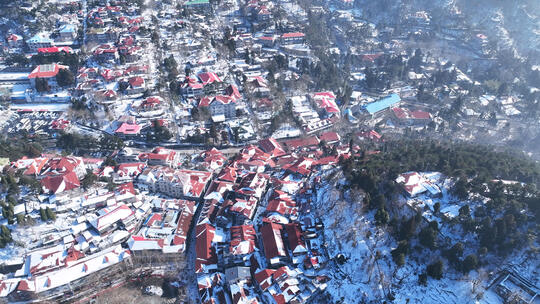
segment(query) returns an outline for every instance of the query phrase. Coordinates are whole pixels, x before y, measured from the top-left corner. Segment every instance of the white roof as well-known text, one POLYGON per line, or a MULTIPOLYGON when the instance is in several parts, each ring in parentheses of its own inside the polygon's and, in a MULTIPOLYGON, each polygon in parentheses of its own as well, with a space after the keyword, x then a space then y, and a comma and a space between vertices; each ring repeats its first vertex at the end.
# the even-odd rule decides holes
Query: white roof
POLYGON ((25 280, 30 289, 34 289, 36 293, 42 292, 59 287, 98 271, 123 261, 125 258, 129 257, 129 252, 119 245, 117 246, 108 248, 95 254, 76 261, 71 265, 56 271, 50 272, 25 280))

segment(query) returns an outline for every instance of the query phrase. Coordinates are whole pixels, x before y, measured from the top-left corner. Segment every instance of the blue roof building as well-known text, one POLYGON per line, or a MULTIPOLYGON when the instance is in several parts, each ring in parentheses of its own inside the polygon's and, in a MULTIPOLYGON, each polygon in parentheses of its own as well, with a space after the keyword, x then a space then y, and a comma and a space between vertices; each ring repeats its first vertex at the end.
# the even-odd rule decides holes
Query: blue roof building
POLYGON ((76 31, 76 29, 74 25, 70 24, 64 24, 59 28, 59 32, 62 33, 75 33, 76 31))
POLYGON ((381 99, 371 103, 364 106, 364 109, 371 115, 373 115, 379 112, 387 109, 391 107, 400 103, 401 102, 401 98, 396 94, 391 94, 381 99))
POLYGON ((31 38, 27 40, 27 43, 40 44, 52 44, 53 42, 53 40, 52 40, 43 34, 37 34, 31 38))

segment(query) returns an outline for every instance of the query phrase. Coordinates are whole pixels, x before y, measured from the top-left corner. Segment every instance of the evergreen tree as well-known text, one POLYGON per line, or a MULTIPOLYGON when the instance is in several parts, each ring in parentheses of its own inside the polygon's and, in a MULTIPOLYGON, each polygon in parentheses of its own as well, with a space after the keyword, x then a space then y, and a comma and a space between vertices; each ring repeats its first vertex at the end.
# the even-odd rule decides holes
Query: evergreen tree
POLYGON ((401 225, 399 232, 399 239, 403 240, 404 239, 408 240, 414 236, 415 234, 417 223, 416 219, 414 216, 409 219, 405 221, 402 222, 401 225))
POLYGON ((46 213, 47 219, 54 221, 55 221, 56 217, 55 213, 48 207, 46 209, 46 213))
POLYGON ((459 212, 459 216, 462 217, 469 218, 470 216, 470 209, 468 205, 463 205, 465 206, 460 207, 459 212))
POLYGON ((74 77, 72 72, 68 69, 59 69, 58 73, 56 76, 56 80, 59 86, 64 87, 69 86, 74 84, 74 77))
POLYGON ((81 185, 83 189, 87 189, 94 185, 95 183, 98 179, 96 175, 92 172, 89 170, 87 170, 91 172, 87 172, 86 176, 82 179, 81 184, 81 185))
POLYGON ((379 225, 383 225, 389 222, 389 215, 387 211, 383 208, 379 208, 381 209, 378 209, 375 215, 376 224, 379 225))
POLYGON ((431 249, 433 249, 436 247, 437 231, 430 227, 425 227, 427 228, 422 229, 419 234, 419 240, 422 245, 431 249))
POLYGON ((35 87, 38 92, 47 92, 51 89, 50 88, 46 79, 37 77, 35 80, 35 87))
POLYGON ((11 233, 8 227, 4 225, 2 225, 0 229, 0 248, 4 248, 8 243, 12 242, 12 238, 11 233))
POLYGON ((476 255, 475 254, 471 254, 467 256, 466 256, 462 264, 462 270, 466 273, 474 269, 478 266, 478 259, 476 255))
POLYGON ((22 214, 18 214, 16 217, 18 225, 19 224, 23 224, 25 222, 25 218, 24 214, 20 213, 22 214))
POLYGON ((459 262, 459 258, 463 255, 464 247, 463 243, 459 242, 455 244, 448 250, 448 259, 451 263, 456 264, 459 262))
POLYGON ((433 210, 435 214, 438 214, 440 211, 440 204, 441 203, 437 202, 433 205, 433 210))
POLYGON ((40 208, 40 216, 41 220, 45 222, 45 220, 46 222, 48 218, 47 215, 46 210, 42 208, 40 208))
POLYGON ((385 196, 381 194, 377 194, 371 201, 371 208, 376 209, 382 209, 385 207, 386 201, 385 196))
POLYGON ((432 277, 438 280, 440 280, 443 276, 443 263, 439 258, 439 260, 427 266, 427 274, 432 277))

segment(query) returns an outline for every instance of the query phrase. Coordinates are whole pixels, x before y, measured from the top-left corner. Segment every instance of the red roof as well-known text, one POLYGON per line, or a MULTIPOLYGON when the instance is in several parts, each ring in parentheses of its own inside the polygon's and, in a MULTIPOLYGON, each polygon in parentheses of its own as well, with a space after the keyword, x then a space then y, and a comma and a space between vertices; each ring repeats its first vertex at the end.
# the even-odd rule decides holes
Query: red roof
POLYGON ((431 115, 430 113, 425 111, 417 110, 418 111, 414 111, 410 112, 411 117, 414 119, 422 119, 426 120, 431 119, 431 115))
POLYGON ((383 55, 381 54, 383 53, 379 53, 377 54, 366 54, 362 56, 362 58, 364 61, 368 61, 373 62, 378 58, 383 55))
POLYGON ((117 186, 116 190, 121 193, 123 194, 126 193, 131 193, 135 195, 136 193, 134 186, 132 182, 127 182, 129 183, 120 184, 122 185, 117 186))
POLYGON ((410 119, 427 120, 431 119, 431 114, 428 112, 419 110, 411 111, 407 109, 403 108, 395 107, 396 108, 392 108, 392 110, 397 119, 410 119))
POLYGON ((229 167, 227 167, 222 170, 222 171, 218 176, 217 178, 220 180, 235 182, 238 176, 235 168, 229 167))
POLYGON ((241 95, 238 90, 238 88, 234 85, 229 85, 226 89, 226 94, 235 99, 239 99, 241 96, 241 95))
POLYGON ((302 232, 299 225, 296 223, 286 224, 287 237, 288 239, 288 243, 290 250, 294 252, 292 253, 299 252, 303 252, 307 251, 305 243, 302 239, 302 232))
POLYGON ((65 66, 56 64, 48 64, 44 65, 40 65, 38 66, 30 73, 28 77, 29 79, 36 78, 48 78, 55 77, 58 73, 60 69, 67 69, 68 67, 69 66, 65 66))
POLYGON ((305 36, 305 34, 300 32, 295 32, 291 33, 286 33, 282 35, 282 38, 300 38, 305 36))
POLYGON ((257 103, 259 107, 271 107, 273 104, 272 100, 268 98, 262 98, 260 99, 259 99, 255 102, 257 103))
POLYGON ((231 96, 223 95, 216 95, 212 101, 217 101, 223 104, 235 103, 235 99, 230 97, 231 96))
POLYGON ((272 277, 276 270, 272 269, 264 269, 254 274, 255 279, 259 284, 262 290, 264 291, 270 287, 272 283, 272 277))
POLYGON ((251 253, 255 251, 256 243, 256 232, 253 225, 242 225, 240 226, 232 226, 230 229, 231 236, 230 249, 231 254, 247 254, 251 253))
POLYGON ((316 105, 320 108, 324 108, 327 112, 332 113, 338 113, 340 112, 339 108, 335 102, 334 99, 326 97, 320 97, 315 100, 316 105))
POLYGON ((117 130, 115 130, 115 133, 118 133, 132 135, 137 134, 140 132, 141 128, 141 126, 136 124, 130 124, 123 122, 117 130))
POLYGON ((301 147, 309 147, 316 146, 320 143, 319 139, 315 136, 309 136, 311 137, 306 137, 297 139, 293 139, 285 141, 284 143, 288 148, 290 150, 294 150, 301 147))
POLYGON ((44 188, 51 193, 54 193, 71 190, 80 187, 80 182, 75 172, 71 172, 61 175, 51 176, 47 176, 41 180, 41 183, 44 188))
POLYGON ((328 143, 336 142, 340 140, 341 139, 338 133, 330 131, 329 132, 325 132, 320 134, 319 136, 319 140, 322 141, 324 141, 328 143))
POLYGON ((16 41, 22 38, 20 37, 22 36, 19 36, 15 34, 11 34, 7 36, 6 40, 9 41, 16 41))
POLYGON ((212 243, 215 233, 215 227, 207 223, 203 224, 196 225, 196 253, 197 259, 201 259, 208 260, 213 257, 212 243))
POLYGON ((271 259, 275 257, 281 256, 283 257, 287 255, 284 248, 283 241, 281 234, 282 226, 278 224, 274 223, 266 223, 260 228, 262 236, 265 255, 267 259, 271 259))
POLYGON ((319 92, 314 94, 314 96, 315 98, 320 97, 325 97, 333 99, 336 99, 336 97, 333 92, 327 91, 325 92, 319 92))
POLYGON ((139 76, 135 76, 137 77, 132 77, 128 80, 130 85, 133 87, 139 87, 143 85, 144 85, 145 82, 143 78, 139 76))
POLYGON ((222 82, 222 80, 218 77, 216 73, 212 72, 207 72, 203 73, 197 74, 202 83, 205 85, 216 82, 222 82))
POLYGON ((391 110, 393 111, 395 116, 399 119, 406 119, 408 116, 405 110, 401 108, 397 107, 396 107, 391 110))
POLYGON ((272 155, 272 157, 282 156, 282 155, 286 154, 281 145, 273 138, 265 138, 267 139, 260 140, 258 143, 261 148, 263 151, 272 155))
POLYGON ((152 108, 159 105, 161 102, 161 98, 156 96, 150 96, 152 97, 148 97, 142 102, 141 107, 146 108, 152 108))
POLYGON ((57 47, 39 48, 37 49, 38 53, 56 53, 60 52, 71 53, 74 51, 71 48, 66 46, 67 47, 57 47))
POLYGON ((47 162, 45 170, 46 174, 65 173, 73 171, 75 168, 81 164, 81 159, 71 156, 66 157, 58 157, 52 158, 47 162))
POLYGON ((206 96, 202 98, 201 98, 198 105, 200 107, 205 107, 209 106, 212 100, 210 97, 206 96))

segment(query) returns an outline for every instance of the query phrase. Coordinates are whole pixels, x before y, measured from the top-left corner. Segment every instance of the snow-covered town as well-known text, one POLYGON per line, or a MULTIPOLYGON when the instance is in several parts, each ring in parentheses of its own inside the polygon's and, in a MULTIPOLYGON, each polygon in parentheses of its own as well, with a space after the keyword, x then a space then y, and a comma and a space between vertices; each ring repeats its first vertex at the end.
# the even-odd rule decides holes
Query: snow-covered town
POLYGON ((491 1, 359 0, 0 0, 0 291, 0 303, 202 303, 206 304, 365 303, 540 303, 539 221, 540 217, 540 81, 538 5, 526 0, 507 5, 491 1))

